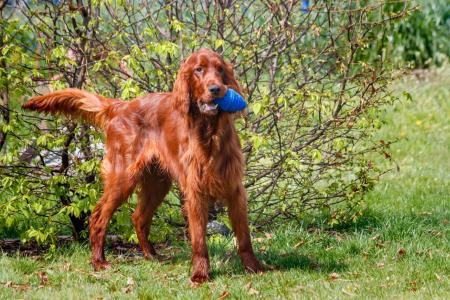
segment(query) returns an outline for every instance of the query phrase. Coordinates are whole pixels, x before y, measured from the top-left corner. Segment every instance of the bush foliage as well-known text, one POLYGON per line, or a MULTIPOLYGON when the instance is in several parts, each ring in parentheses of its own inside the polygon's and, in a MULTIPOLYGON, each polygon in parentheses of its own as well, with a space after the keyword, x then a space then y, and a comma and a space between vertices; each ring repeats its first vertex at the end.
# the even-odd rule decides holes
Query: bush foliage
POLYGON ((441 65, 447 62, 450 55, 450 40, 448 37, 450 30, 450 3, 445 0, 426 1, 422 0, 416 0, 407 2, 398 1, 386 5, 384 9, 386 14, 395 14, 405 9, 405 7, 410 9, 408 17, 399 22, 392 23, 377 32, 377 42, 372 45, 371 55, 382 55, 389 58, 396 66, 402 66, 412 68, 426 68, 432 66, 441 65))
MULTIPOLYGON (((258 227, 285 219, 301 221, 316 212, 326 215, 330 225, 358 217, 358 205, 382 172, 368 157, 370 153, 378 152, 389 158, 389 143, 372 139, 372 132, 382 124, 378 117, 381 107, 395 100, 385 88, 391 76, 388 59, 372 47, 378 42, 378 35, 408 13, 409 5, 393 10, 387 8, 385 3, 366 1, 319 1, 306 8, 304 1, 162 1, 66 1, 18 1, 16 6, 1 5, 0 86, 2 93, 2 107, 0 173, 0 226, 9 227, 9 234, 20 233, 25 238, 34 238, 40 242, 49 242, 57 234, 71 231, 76 238, 83 236, 89 214, 101 192, 101 184, 97 171, 103 152, 102 133, 89 126, 62 119, 26 113, 18 108, 29 96, 67 87, 81 88, 110 97, 127 100, 146 93, 170 90, 181 60, 200 47, 213 48, 234 64, 236 72, 250 106, 248 116, 236 122, 247 162, 246 185, 249 195, 251 223, 258 227)), ((183 224, 179 196, 175 187, 155 219, 159 239, 166 238, 183 224)), ((133 197, 115 217, 112 223, 113 230, 134 239, 129 217, 135 201, 133 197)))

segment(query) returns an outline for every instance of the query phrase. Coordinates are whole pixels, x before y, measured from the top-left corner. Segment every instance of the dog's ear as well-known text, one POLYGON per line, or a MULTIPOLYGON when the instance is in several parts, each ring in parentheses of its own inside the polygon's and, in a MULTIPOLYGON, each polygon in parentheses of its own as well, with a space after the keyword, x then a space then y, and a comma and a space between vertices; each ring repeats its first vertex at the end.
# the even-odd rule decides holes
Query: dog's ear
POLYGON ((174 101, 174 108, 182 112, 187 114, 189 110, 191 94, 190 87, 190 82, 191 76, 189 68, 187 62, 182 62, 180 69, 173 87, 174 101))
POLYGON ((242 91, 240 86, 235 77, 234 73, 234 69, 232 64, 227 62, 224 62, 224 83, 230 88, 231 88, 237 92, 242 95, 242 91))

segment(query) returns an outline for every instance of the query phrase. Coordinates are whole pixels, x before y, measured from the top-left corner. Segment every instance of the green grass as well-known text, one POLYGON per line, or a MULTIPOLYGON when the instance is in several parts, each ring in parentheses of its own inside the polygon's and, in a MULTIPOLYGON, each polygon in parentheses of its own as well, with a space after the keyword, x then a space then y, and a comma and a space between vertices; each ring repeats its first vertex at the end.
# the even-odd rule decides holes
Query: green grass
POLYGON ((162 263, 143 260, 138 257, 107 254, 114 268, 95 274, 89 264, 89 249, 87 245, 74 244, 58 250, 52 258, 11 256, 0 255, 0 299, 49 299, 140 298, 146 299, 161 298, 205 299, 222 297, 233 298, 259 297, 264 298, 396 298, 450 298, 450 200, 449 193, 450 171, 449 164, 450 68, 425 75, 427 80, 409 79, 395 87, 400 91, 406 89, 411 92, 414 101, 400 103, 386 113, 386 124, 379 137, 387 140, 401 135, 402 140, 392 146, 391 150, 400 170, 387 174, 373 192, 368 195, 368 206, 363 216, 353 225, 333 230, 315 229, 287 226, 265 233, 256 234, 255 247, 260 258, 274 269, 261 275, 246 275, 232 249, 234 240, 216 237, 209 240, 213 280, 193 290, 188 281, 190 269, 189 248, 183 240, 161 251, 165 254, 174 256, 173 260, 162 263), (44 271, 48 281, 43 283, 39 276, 44 271))

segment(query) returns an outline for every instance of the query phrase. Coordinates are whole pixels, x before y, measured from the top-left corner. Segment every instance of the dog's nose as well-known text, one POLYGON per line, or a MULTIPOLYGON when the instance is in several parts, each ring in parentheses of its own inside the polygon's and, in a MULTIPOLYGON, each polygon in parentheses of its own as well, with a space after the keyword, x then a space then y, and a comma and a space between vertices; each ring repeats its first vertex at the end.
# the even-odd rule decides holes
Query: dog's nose
POLYGON ((213 94, 218 94, 220 91, 220 86, 216 85, 212 85, 208 87, 209 91, 213 94))

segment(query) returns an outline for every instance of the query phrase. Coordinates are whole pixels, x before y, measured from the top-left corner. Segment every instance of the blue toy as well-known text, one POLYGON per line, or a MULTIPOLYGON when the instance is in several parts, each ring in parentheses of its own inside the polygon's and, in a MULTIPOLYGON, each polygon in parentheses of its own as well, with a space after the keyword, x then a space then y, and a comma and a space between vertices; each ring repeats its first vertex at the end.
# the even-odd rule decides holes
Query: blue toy
POLYGON ((214 99, 213 102, 218 105, 219 109, 223 111, 230 112, 242 111, 246 108, 247 104, 243 97, 238 93, 234 90, 230 88, 228 88, 226 93, 224 97, 214 99))

